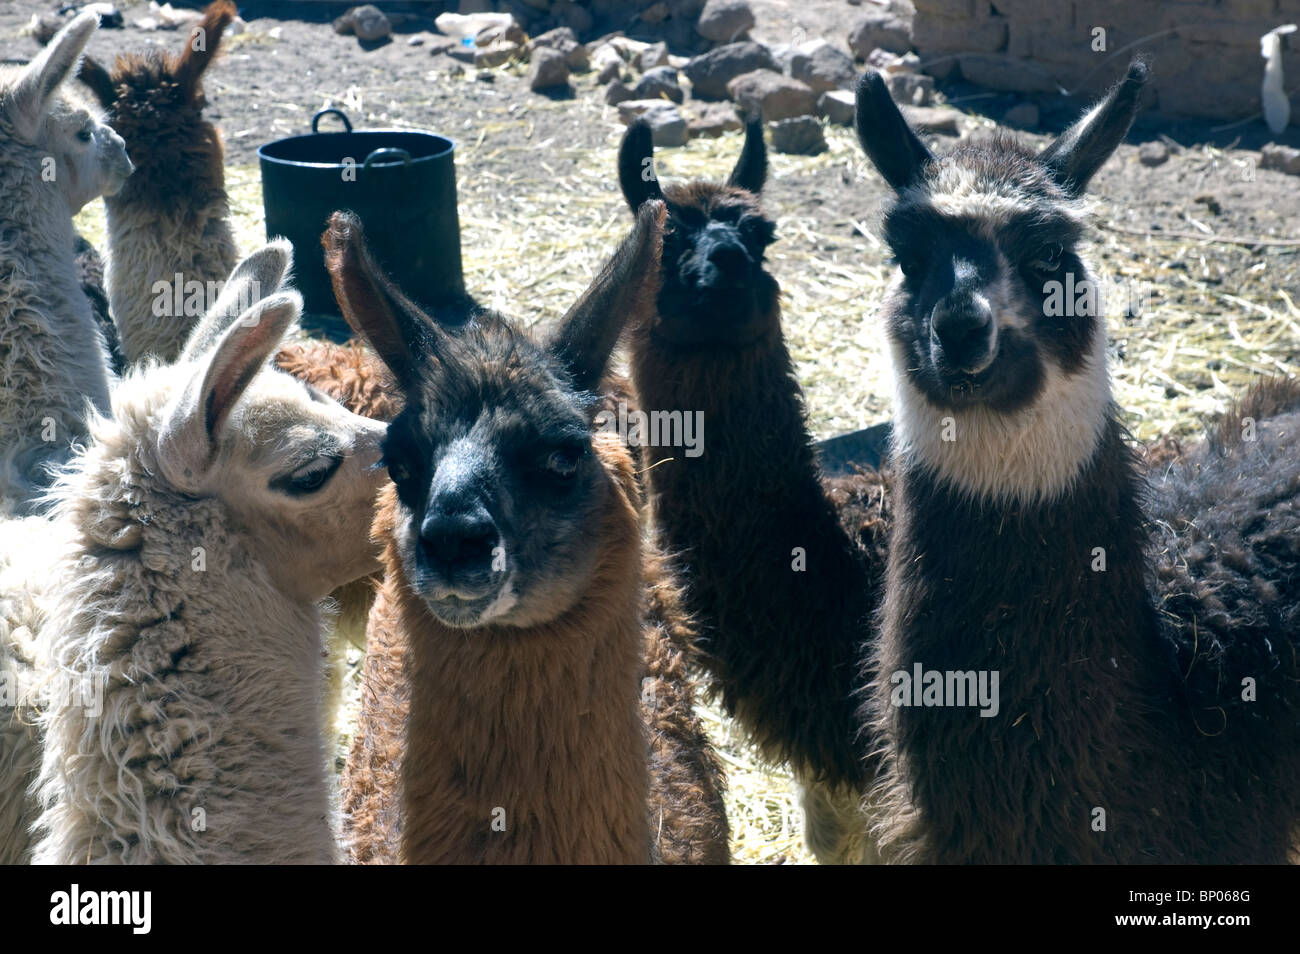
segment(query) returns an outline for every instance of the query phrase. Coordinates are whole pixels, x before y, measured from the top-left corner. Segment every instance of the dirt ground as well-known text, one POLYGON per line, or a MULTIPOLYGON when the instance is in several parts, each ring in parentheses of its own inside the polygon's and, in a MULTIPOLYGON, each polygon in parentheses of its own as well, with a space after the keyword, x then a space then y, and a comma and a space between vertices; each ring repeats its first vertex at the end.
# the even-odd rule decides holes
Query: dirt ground
MULTIPOLYGON (((615 151, 623 128, 590 76, 575 76, 573 97, 552 99, 529 92, 520 64, 492 70, 488 81, 408 41, 420 24, 405 27, 386 45, 364 51, 354 38, 336 36, 327 23, 252 17, 261 4, 247 3, 248 32, 227 40, 226 56, 207 76, 208 117, 223 130, 240 244, 248 251, 264 238, 256 149, 270 140, 306 132, 314 110, 341 107, 357 126, 429 129, 456 139, 460 214, 467 286, 481 301, 531 323, 563 314, 631 222, 615 181, 615 151)), ((1226 127, 1145 117, 1093 183, 1098 206, 1093 261, 1131 305, 1109 310, 1117 397, 1139 438, 1192 434, 1258 374, 1300 371, 1300 178, 1258 168, 1260 145, 1272 140, 1300 146, 1300 130, 1271 138, 1259 119, 1226 127), (1170 161, 1151 169, 1137 162, 1137 145, 1158 137, 1171 144, 1170 161)), ((849 129, 830 127, 827 152, 815 157, 772 155, 764 203, 779 225, 770 265, 784 289, 785 323, 816 433, 823 437, 869 425, 888 416, 888 373, 872 311, 892 271, 874 231, 884 184, 867 165, 849 129)), ((759 771, 742 746, 728 742, 738 860, 803 861, 794 796, 784 775, 759 771)), ((803 3, 751 0, 758 18, 756 39, 788 43, 821 36, 842 45, 856 9, 844 0, 803 3)), ((740 151, 739 133, 660 152, 660 175, 723 177, 740 151)), ((1018 98, 955 84, 940 84, 941 97, 966 113, 963 134, 984 135, 1018 98)), ((53 9, 45 0, 0 0, 0 49, 6 59, 27 59, 35 46, 19 33, 33 13, 53 9)), ((182 34, 101 29, 89 46, 97 58, 156 45, 175 52, 182 34)), ((1077 114, 1086 99, 1038 98, 1045 128, 1024 138, 1039 146, 1077 114)), ((102 239, 102 206, 96 203, 79 218, 79 226, 97 245, 102 239)), ((147 13, 141 0, 118 1, 129 22, 147 13)), ((1096 76, 1096 93, 1122 69, 1122 57, 1096 76)), ((725 719, 711 715, 720 739, 730 731, 725 719)))

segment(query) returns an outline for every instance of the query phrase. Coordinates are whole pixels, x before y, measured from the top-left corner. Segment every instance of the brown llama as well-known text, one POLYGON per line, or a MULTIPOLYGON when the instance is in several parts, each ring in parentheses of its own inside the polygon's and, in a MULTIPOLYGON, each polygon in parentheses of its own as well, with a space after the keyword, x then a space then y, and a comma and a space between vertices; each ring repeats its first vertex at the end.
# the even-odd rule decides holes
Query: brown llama
POLYGON ((459 329, 442 328, 401 294, 375 266, 355 216, 336 212, 324 241, 335 293, 346 318, 386 362, 403 394, 404 409, 389 426, 384 448, 393 488, 382 496, 374 534, 384 545, 385 579, 372 612, 360 725, 344 778, 345 833, 355 861, 424 863, 570 863, 727 862, 728 854, 720 768, 695 715, 686 667, 693 641, 669 563, 644 538, 634 455, 618 434, 597 424, 617 388, 605 370, 623 325, 650 307, 657 284, 663 209, 647 205, 628 239, 551 336, 538 344, 495 313, 477 312, 459 329))
POLYGON ((710 687, 770 763, 789 763, 803 788, 809 845, 821 861, 859 861, 872 856, 857 805, 871 773, 857 735, 855 690, 863 683, 859 667, 883 570, 888 510, 887 478, 872 471, 828 480, 820 475, 803 402, 781 327, 777 284, 764 266, 764 253, 776 234, 759 201, 767 164, 760 119, 749 121, 742 153, 728 181, 661 185, 653 175, 651 130, 634 123, 620 148, 619 171, 623 192, 633 211, 649 200, 663 200, 669 209, 662 264, 663 283, 652 318, 632 329, 631 370, 638 397, 645 410, 701 412, 708 434, 697 457, 676 448, 647 448, 653 520, 666 549, 678 556, 688 585, 686 606, 697 623, 710 687))
POLYGON ((1128 133, 1148 73, 1137 60, 1104 100, 1037 154, 1005 135, 933 155, 908 127, 879 75, 869 70, 857 87, 857 131, 868 156, 895 192, 884 214, 884 235, 900 266, 883 308, 883 323, 895 365, 894 514, 872 682, 863 711, 868 731, 880 748, 882 773, 869 801, 882 854, 890 860, 947 863, 1283 863, 1294 850, 1300 807, 1300 385, 1275 381, 1255 388, 1208 442, 1171 463, 1149 486, 1110 391, 1104 312, 1085 292, 1064 311, 1052 304, 1061 287, 1096 289, 1082 252, 1088 182, 1128 133))

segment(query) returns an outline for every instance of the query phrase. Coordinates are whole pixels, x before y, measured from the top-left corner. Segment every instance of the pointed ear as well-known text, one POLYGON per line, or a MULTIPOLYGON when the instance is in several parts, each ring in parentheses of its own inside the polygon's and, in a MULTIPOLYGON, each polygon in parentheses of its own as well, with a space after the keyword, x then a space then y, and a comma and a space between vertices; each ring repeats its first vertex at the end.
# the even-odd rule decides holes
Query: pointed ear
POLYGON ((160 456, 168 477, 186 486, 212 463, 223 431, 232 411, 254 379, 266 368, 268 360, 301 312, 302 299, 295 291, 276 293, 260 301, 244 312, 231 325, 206 357, 200 359, 200 382, 197 387, 191 385, 172 405, 159 439, 160 456))
POLYGON ((1073 197, 1081 194, 1092 177, 1110 156, 1127 134, 1138 111, 1142 91, 1148 77, 1148 67, 1142 60, 1133 60, 1124 78, 1110 90, 1106 97, 1039 154, 1039 158, 1059 184, 1073 197))
POLYGON ((760 193, 765 181, 767 172, 767 160, 761 115, 755 114, 747 118, 745 142, 739 159, 728 180, 729 184, 746 190, 756 195, 760 193))
POLYGON ((595 390, 599 385, 612 352, 625 326, 648 322, 660 285, 660 263, 666 207, 662 201, 655 200, 643 204, 638 212, 636 225, 580 299, 562 319, 548 344, 549 349, 566 365, 579 389, 595 390))
MULTIPOLYGON (((90 88, 101 105, 106 109, 110 109, 117 99, 116 89, 109 72, 95 59, 88 54, 83 56, 77 77, 90 88)), ((47 45, 59 31, 46 20, 40 20, 33 29, 32 35, 34 40, 43 47, 47 45)))
POLYGON ((192 97, 197 93, 203 72, 215 60, 224 30, 236 15, 235 5, 229 0, 216 0, 205 9, 203 18, 190 32, 185 48, 172 62, 171 71, 188 96, 192 97))
POLYGON ((243 312, 279 289, 292 262, 292 247, 287 239, 276 239, 249 255, 238 263, 223 286, 219 296, 192 330, 183 351, 182 360, 191 360, 202 355, 214 346, 230 326, 243 312))
POLYGON ((447 350, 439 344, 443 334, 434 321, 400 291, 387 276, 368 248, 360 219, 354 213, 339 211, 332 215, 322 241, 336 301, 349 326, 366 340, 388 367, 405 390, 418 384, 421 366, 426 355, 437 356, 447 350))
POLYGON ((23 69, 10 93, 8 110, 12 121, 28 136, 34 136, 39 126, 41 118, 55 92, 75 71, 81 56, 91 36, 98 27, 98 14, 88 11, 77 16, 53 37, 47 46, 23 69))
POLYGON ((894 101, 882 76, 875 70, 869 68, 859 80, 856 89, 856 110, 855 125, 859 140, 867 156, 888 183, 897 191, 919 180, 923 167, 933 156, 908 125, 894 101))
POLYGON ((662 199, 663 195, 653 163, 653 145, 651 128, 644 120, 636 120, 630 125, 621 142, 618 158, 618 172, 620 185, 624 196, 633 212, 637 212, 645 201, 662 199))

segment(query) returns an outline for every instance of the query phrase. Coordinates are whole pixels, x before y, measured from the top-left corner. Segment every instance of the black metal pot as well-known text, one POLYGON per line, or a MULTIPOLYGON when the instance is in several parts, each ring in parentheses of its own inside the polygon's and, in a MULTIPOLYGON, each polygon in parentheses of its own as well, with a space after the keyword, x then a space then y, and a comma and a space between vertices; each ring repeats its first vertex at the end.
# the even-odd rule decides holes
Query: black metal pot
POLYGON ((350 121, 339 109, 323 109, 313 116, 310 135, 290 137, 264 145, 259 150, 267 237, 285 236, 293 244, 295 284, 304 297, 305 323, 338 337, 346 337, 324 264, 320 238, 333 211, 347 209, 357 213, 366 228, 369 246, 399 287, 416 302, 435 310, 462 302, 464 295, 454 161, 454 142, 429 132, 389 129, 353 131, 350 121), (318 121, 329 113, 341 118, 347 132, 318 133, 318 121))

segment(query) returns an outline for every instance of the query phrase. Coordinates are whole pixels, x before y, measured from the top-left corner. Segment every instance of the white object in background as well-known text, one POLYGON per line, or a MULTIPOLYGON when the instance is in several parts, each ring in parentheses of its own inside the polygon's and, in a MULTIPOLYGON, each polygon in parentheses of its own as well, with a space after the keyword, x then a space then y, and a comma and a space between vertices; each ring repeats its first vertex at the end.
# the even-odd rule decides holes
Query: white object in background
POLYGON ((1261 93, 1264 117, 1269 128, 1274 134, 1280 134, 1287 126, 1290 115, 1290 103, 1283 87, 1282 44, 1281 35, 1297 31, 1297 24, 1288 24, 1270 31, 1261 37, 1261 54, 1266 60, 1261 93))

